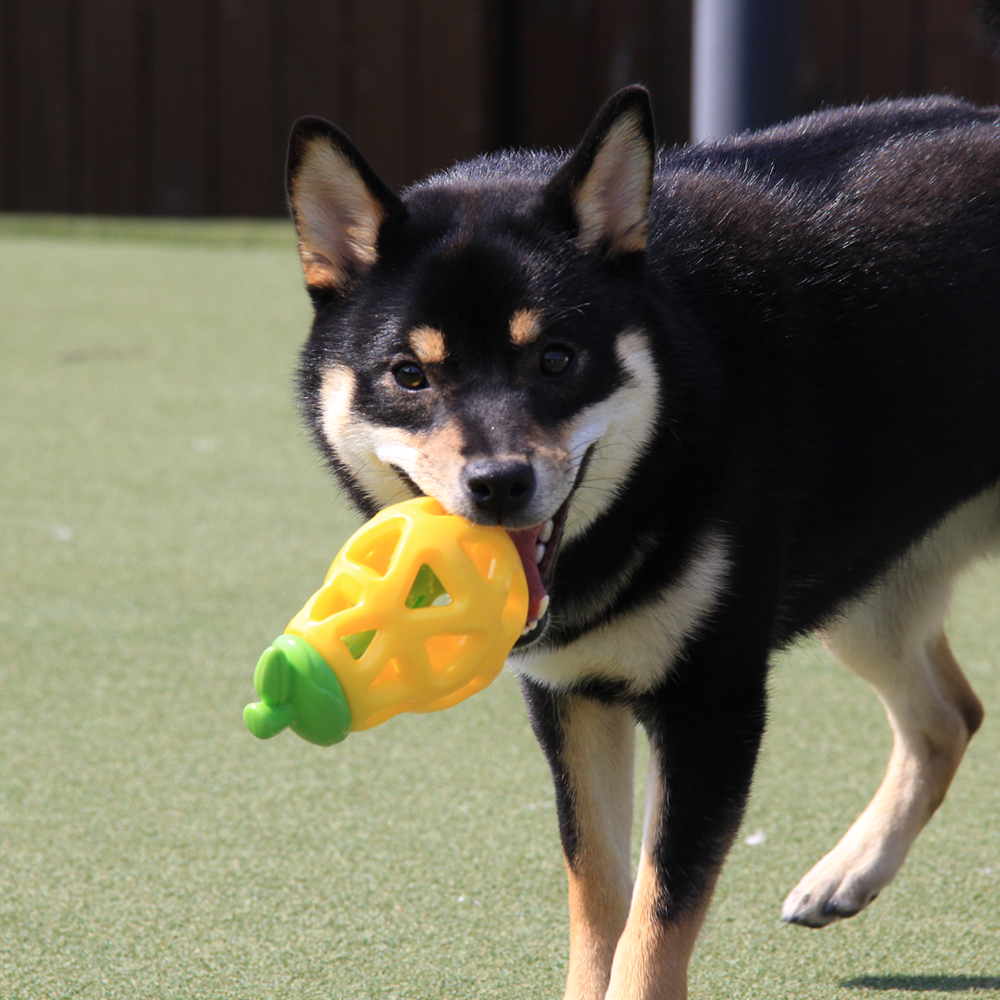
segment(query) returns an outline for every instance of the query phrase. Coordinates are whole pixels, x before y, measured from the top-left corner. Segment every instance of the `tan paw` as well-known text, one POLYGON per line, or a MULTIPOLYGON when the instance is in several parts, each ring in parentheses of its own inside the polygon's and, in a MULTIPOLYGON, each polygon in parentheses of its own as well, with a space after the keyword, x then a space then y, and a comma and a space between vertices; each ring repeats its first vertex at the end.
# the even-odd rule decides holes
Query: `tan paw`
POLYGON ((853 916, 871 903, 890 879, 868 866, 846 867, 839 864, 832 853, 818 863, 799 883, 786 899, 782 909, 782 920, 813 928, 823 927, 837 920, 853 916))

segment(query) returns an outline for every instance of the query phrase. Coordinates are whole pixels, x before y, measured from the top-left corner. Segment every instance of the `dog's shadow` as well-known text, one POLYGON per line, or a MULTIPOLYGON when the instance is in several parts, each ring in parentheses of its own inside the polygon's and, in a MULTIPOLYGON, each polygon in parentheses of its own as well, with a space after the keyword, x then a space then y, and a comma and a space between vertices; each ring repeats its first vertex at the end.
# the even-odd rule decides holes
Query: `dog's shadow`
POLYGON ((868 976, 842 981, 839 985, 851 989, 882 991, 896 990, 903 991, 951 993, 970 993, 991 990, 1000 990, 1000 976, 896 975, 898 976, 868 976))

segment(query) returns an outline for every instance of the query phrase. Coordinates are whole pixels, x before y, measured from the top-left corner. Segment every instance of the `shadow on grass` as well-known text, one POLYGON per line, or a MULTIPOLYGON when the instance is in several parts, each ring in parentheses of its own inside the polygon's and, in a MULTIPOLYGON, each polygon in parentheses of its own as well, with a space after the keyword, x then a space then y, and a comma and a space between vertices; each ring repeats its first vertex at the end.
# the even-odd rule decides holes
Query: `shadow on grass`
POLYGON ((950 993, 975 992, 989 990, 1000 990, 1000 977, 928 975, 914 975, 910 976, 866 976, 840 982, 841 987, 879 991, 893 990, 950 993))

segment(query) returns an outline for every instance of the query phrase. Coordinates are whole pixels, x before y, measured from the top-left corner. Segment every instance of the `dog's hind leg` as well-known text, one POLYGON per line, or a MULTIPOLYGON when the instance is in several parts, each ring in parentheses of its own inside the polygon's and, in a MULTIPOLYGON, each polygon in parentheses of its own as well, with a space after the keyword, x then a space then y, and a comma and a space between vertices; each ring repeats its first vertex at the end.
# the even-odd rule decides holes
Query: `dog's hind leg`
POLYGON ((604 703, 587 697, 555 693, 528 680, 521 681, 535 733, 548 760, 554 778, 561 835, 569 880, 570 952, 566 1000, 600 1000, 605 996, 616 945, 627 920, 632 886, 630 857, 633 810, 633 781, 635 726, 630 712, 624 706, 604 703))
POLYGON ((895 737, 886 776, 871 802, 834 849, 814 866, 787 898, 781 914, 786 921, 816 928, 859 912, 894 878, 915 838, 942 801, 973 733, 982 722, 983 708, 957 663, 942 629, 954 568, 930 547, 924 547, 891 572, 878 589, 861 600, 823 636, 827 646, 854 671, 874 685, 884 705, 895 737))

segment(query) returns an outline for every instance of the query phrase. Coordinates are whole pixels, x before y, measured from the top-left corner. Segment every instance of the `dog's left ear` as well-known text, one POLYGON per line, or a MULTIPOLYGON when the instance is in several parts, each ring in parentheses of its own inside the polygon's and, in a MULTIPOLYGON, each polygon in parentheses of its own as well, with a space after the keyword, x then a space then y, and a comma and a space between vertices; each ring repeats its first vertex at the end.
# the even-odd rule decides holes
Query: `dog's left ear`
POLYGON ((617 92, 602 108, 575 151, 557 172, 547 186, 544 197, 547 208, 575 230, 578 243, 583 249, 603 251, 609 257, 642 252, 646 246, 655 152, 655 135, 649 94, 642 86, 633 86, 617 92))

